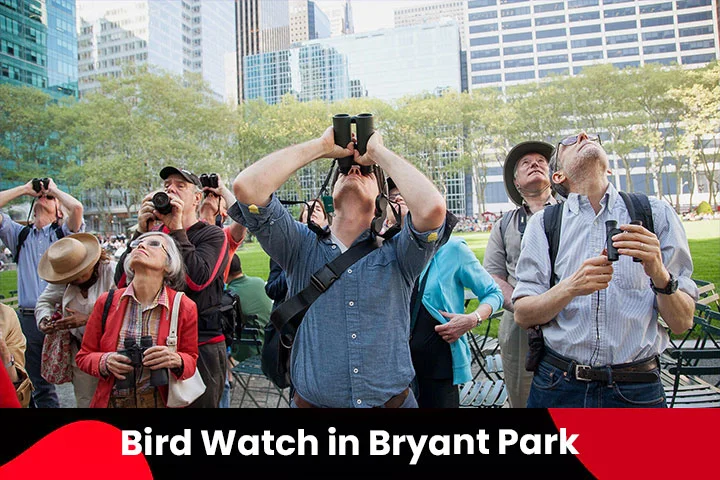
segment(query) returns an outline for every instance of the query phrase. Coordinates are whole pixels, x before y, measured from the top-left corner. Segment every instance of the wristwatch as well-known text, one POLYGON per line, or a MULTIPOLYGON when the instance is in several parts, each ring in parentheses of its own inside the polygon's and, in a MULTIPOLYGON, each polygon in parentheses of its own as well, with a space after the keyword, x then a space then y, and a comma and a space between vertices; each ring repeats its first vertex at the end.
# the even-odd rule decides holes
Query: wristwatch
POLYGON ((670 277, 667 285, 663 288, 659 288, 654 285, 651 278, 650 284, 653 291, 657 294, 663 294, 668 295, 672 294, 676 292, 678 287, 678 281, 672 273, 668 272, 670 277))
POLYGON ((14 354, 10 354, 10 359, 8 363, 4 365, 6 369, 13 367, 15 364, 14 354))
POLYGON ((475 327, 479 326, 481 324, 482 320, 482 318, 480 314, 476 311, 475 310, 474 314, 476 318, 477 322, 475 327))

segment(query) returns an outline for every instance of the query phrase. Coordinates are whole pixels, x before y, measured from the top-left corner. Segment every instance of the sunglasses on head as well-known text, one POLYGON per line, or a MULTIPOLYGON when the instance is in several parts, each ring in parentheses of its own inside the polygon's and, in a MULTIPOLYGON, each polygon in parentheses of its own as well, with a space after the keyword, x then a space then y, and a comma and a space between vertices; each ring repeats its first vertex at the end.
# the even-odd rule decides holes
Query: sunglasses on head
MULTIPOLYGON (((560 141, 559 145, 569 146, 573 145, 577 143, 581 135, 573 135, 567 137, 560 141)), ((589 141, 601 144, 600 135, 587 133, 585 135, 589 141)))
POLYGON ((350 171, 353 167, 357 165, 360 169, 360 173, 365 176, 372 174, 375 170, 375 166, 373 165, 368 166, 355 164, 351 164, 343 165, 338 165, 338 172, 344 175, 348 175, 350 171))

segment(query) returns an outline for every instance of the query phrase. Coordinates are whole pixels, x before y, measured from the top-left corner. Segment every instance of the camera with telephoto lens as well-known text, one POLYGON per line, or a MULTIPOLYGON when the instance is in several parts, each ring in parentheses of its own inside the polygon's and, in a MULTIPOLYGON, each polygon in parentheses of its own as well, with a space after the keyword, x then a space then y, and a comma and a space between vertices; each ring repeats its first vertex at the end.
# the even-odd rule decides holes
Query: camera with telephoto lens
MULTIPOLYGON (((617 248, 613 246, 613 242, 612 237, 623 232, 622 230, 617 227, 617 221, 613 220, 609 220, 605 222, 606 226, 606 244, 608 261, 615 262, 619 260, 620 253, 617 248)), ((642 226, 642 221, 638 220, 630 221, 630 224, 642 226)), ((633 262, 641 262, 641 259, 633 257, 633 262)))
POLYGON ((46 177, 41 179, 37 178, 33 178, 31 182, 32 182, 32 186, 33 190, 37 193, 40 193, 43 188, 48 190, 49 186, 49 178, 46 177))
POLYGON ((170 202, 170 198, 166 193, 161 191, 154 194, 152 201, 154 208, 161 214, 166 215, 172 212, 172 206, 170 202))
MULTIPOLYGON (((356 116, 351 116, 348 114, 337 114, 333 116, 334 141, 336 145, 346 148, 352 138, 351 124, 356 123, 356 148, 361 155, 365 154, 367 150, 367 142, 374 132, 374 124, 373 115, 369 113, 363 113, 356 116)), ((354 165, 358 165, 352 156, 338 159, 338 169, 340 173, 346 175, 354 165)), ((370 166, 360 165, 361 174, 366 175, 372 172, 374 166, 370 166)))
MULTIPOLYGON (((125 380, 116 380, 116 385, 118 389, 128 389, 134 387, 136 382, 136 369, 142 367, 143 358, 146 350, 154 345, 151 335, 141 336, 140 345, 138 345, 134 338, 125 338, 124 344, 125 349, 117 352, 125 356, 130 359, 133 370, 125 374, 125 380)), ((163 368, 155 370, 151 370, 150 379, 150 384, 155 387, 168 384, 168 374, 166 369, 163 368)))

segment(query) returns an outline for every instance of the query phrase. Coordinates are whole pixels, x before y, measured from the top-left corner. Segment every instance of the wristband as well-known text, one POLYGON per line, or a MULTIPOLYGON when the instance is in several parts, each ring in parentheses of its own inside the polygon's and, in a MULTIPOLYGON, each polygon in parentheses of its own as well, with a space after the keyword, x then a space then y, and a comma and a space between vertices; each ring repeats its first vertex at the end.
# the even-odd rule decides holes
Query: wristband
POLYGON ((475 326, 476 327, 480 325, 482 321, 483 320, 481 316, 478 312, 479 311, 475 311, 473 312, 477 320, 477 322, 475 326))

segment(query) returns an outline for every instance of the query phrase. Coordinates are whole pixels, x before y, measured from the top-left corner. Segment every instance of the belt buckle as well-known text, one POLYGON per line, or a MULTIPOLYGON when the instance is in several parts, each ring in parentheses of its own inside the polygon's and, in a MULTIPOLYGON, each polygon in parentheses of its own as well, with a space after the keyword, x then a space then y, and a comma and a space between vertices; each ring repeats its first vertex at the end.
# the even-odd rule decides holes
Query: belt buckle
POLYGON ((587 365, 583 365, 577 364, 575 368, 575 376, 576 380, 587 382, 593 381, 589 378, 585 378, 580 376, 581 371, 582 372, 589 372, 592 368, 591 366, 587 365))

